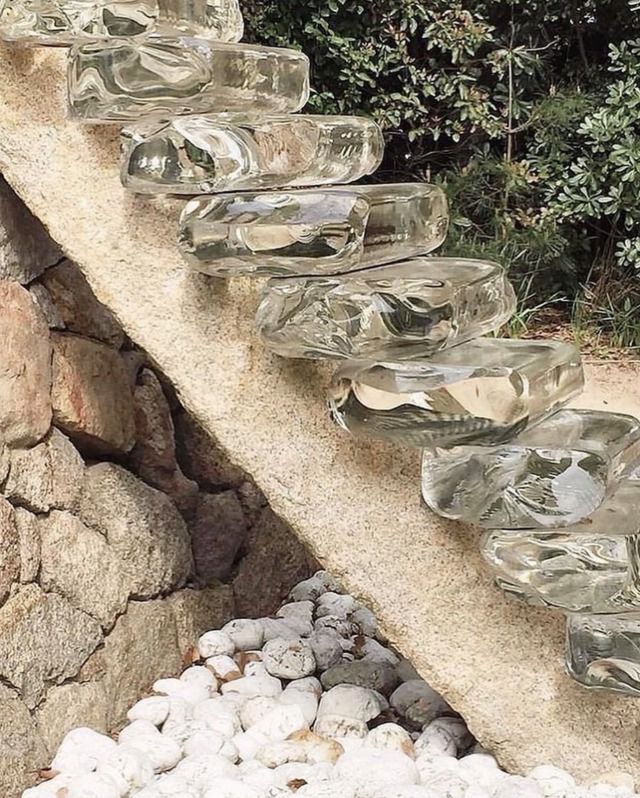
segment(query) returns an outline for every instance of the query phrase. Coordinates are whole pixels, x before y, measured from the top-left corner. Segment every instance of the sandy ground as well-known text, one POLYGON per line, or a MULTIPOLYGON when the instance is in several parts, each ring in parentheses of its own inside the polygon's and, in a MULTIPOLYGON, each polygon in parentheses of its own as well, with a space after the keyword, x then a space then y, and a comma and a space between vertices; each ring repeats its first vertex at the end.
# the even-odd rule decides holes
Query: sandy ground
POLYGON ((571 404, 575 407, 596 409, 631 414, 640 418, 640 362, 632 362, 614 363, 603 361, 587 361, 585 365, 586 383, 585 393, 571 404))

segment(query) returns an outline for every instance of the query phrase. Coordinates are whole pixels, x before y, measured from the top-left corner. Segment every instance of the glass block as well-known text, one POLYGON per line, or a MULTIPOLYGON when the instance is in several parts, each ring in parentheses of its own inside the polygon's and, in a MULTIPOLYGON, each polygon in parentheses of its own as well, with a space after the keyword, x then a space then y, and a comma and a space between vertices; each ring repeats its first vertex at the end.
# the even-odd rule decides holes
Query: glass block
POLYGON ((437 514, 487 528, 524 529, 566 527, 584 520, 598 509, 604 500, 640 463, 640 422, 631 416, 590 410, 562 410, 507 443, 495 446, 461 446, 449 449, 425 449, 423 456, 422 488, 425 501, 437 514))
POLYGON ((210 114, 178 117, 169 121, 144 120, 124 130, 122 136, 123 149, 122 182, 128 188, 140 193, 200 194, 237 190, 346 183, 357 180, 375 171, 382 159, 384 144, 381 130, 373 120, 362 117, 295 115, 210 114))
POLYGON ((118 122, 134 120, 149 115, 168 118, 174 115, 202 112, 252 111, 286 113, 298 110, 305 104, 309 93, 309 60, 299 51, 241 44, 231 44, 186 36, 149 35, 140 40, 119 39, 76 45, 70 50, 68 72, 68 94, 72 115, 85 122, 118 122))
POLYGON ((527 342, 504 339, 478 339, 435 354, 432 358, 413 358, 407 361, 349 362, 337 371, 331 387, 330 406, 333 418, 341 426, 352 433, 417 447, 454 446, 465 444, 489 444, 508 439, 528 425, 551 413, 582 390, 583 380, 579 354, 571 345, 554 342, 527 342))
MULTIPOLYGON (((268 347, 281 356, 299 358, 410 358, 423 357, 443 348, 496 328, 509 319, 515 307, 515 296, 502 268, 493 263, 467 260, 418 258, 412 260, 333 277, 272 279, 265 287, 257 316, 257 324, 268 347)), ((418 375, 431 369, 429 360, 406 367, 415 367, 418 375)))
POLYGON ((632 609, 640 610, 640 470, 620 485, 586 521, 551 531, 521 530, 497 530, 484 533, 480 549, 499 586, 511 595, 529 604, 557 608, 568 612, 591 613, 618 613, 632 609))
POLYGON ((114 37, 137 37, 148 33, 175 30, 190 33, 200 33, 210 38, 231 42, 240 41, 243 33, 243 22, 238 0, 97 0, 0 0, 0 39, 42 45, 68 45, 80 41, 89 41, 114 37))
POLYGON ((179 246, 188 263, 200 272, 221 276, 244 274, 267 275, 323 275, 348 272, 371 266, 397 261, 430 252, 440 246, 446 236, 448 221, 447 200, 440 188, 428 184, 392 184, 273 193, 245 194, 194 199, 184 208, 179 227, 179 246))
POLYGON ((579 614, 569 615, 567 619, 566 665, 569 673, 574 679, 586 687, 599 690, 608 690, 634 696, 640 696, 640 613, 626 613, 628 614, 595 615, 579 614))

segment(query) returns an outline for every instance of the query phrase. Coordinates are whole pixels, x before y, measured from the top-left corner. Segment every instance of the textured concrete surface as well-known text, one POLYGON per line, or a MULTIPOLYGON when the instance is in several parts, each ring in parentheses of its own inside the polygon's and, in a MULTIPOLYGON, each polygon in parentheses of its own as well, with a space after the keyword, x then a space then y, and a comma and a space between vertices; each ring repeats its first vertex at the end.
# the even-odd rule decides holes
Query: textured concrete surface
MULTIPOLYGON (((564 676, 562 662, 562 618, 513 604, 490 585, 475 549, 476 532, 435 519, 420 504, 417 453, 351 441, 330 426, 322 399, 327 373, 313 364, 284 362, 268 357, 252 331, 252 314, 256 304, 256 286, 240 279, 223 284, 185 272, 174 246, 175 208, 126 195, 118 183, 116 130, 109 128, 83 128, 65 119, 63 76, 64 52, 21 51, 0 47, 0 170, 69 255, 78 262, 101 301, 110 306, 132 338, 149 352, 173 383, 185 405, 218 440, 233 460, 252 474, 276 510, 289 521, 322 561, 343 579, 347 588, 370 602, 393 641, 464 716, 479 739, 497 754, 504 766, 521 770, 546 760, 586 775, 621 767, 640 777, 638 731, 640 708, 639 702, 585 692, 564 676)), ((612 378, 607 371, 593 400, 640 413, 640 372, 632 370, 612 378)))

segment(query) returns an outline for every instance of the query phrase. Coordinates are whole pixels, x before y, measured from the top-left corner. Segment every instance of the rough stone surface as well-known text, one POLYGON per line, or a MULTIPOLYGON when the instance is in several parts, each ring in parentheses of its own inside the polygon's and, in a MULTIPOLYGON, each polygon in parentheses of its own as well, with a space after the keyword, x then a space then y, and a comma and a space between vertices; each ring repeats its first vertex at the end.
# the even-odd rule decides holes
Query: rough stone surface
MULTIPOLYGON (((507 768, 523 771, 541 762, 558 762, 568 769, 593 774, 620 768, 640 776, 637 752, 638 716, 637 703, 584 691, 567 678, 562 666, 563 618, 513 603, 490 584, 477 551, 477 531, 434 518, 420 503, 418 453, 348 438, 328 423, 324 397, 330 370, 307 362, 287 362, 269 356, 253 333, 253 320, 259 287, 249 280, 215 281, 184 270, 175 246, 176 207, 170 203, 153 203, 125 192, 118 181, 118 131, 110 129, 88 129, 65 118, 64 53, 50 49, 24 52, 5 47, 0 52, 0 168, 83 270, 98 298, 113 310, 129 334, 157 362, 176 387, 187 409, 214 435, 235 463, 252 475, 273 506, 352 593, 375 609, 383 632, 469 723, 472 730, 507 768), (65 203, 58 202, 61 184, 65 186, 65 203)), ((639 414, 638 370, 624 374, 606 371, 602 389, 608 409, 639 414)))
POLYGON ((0 497, 0 606, 6 600, 9 595, 12 585, 20 578, 20 543, 14 510, 9 502, 0 497))
POLYGON ((235 607, 232 586, 220 584, 200 590, 196 590, 188 588, 177 592, 166 599, 174 614, 176 625, 178 645, 181 655, 186 655, 189 650, 204 632, 221 627, 235 616, 235 607))
POLYGON ((250 532, 247 547, 248 552, 239 563, 233 582, 237 611, 239 616, 267 616, 275 611, 287 595, 292 585, 308 577, 316 568, 306 549, 284 521, 283 521, 267 506, 261 511, 250 532))
POLYGON ((124 333, 109 310, 97 301, 83 274, 74 264, 66 260, 43 273, 41 280, 52 299, 65 327, 72 332, 103 341, 116 348, 120 348, 124 341, 124 333))
POLYGON ((79 519, 67 512, 53 511, 39 522, 40 529, 42 561, 40 573, 40 584, 45 591, 58 593, 68 600, 70 604, 94 617, 104 626, 111 626, 117 614, 124 611, 129 594, 129 585, 123 565, 115 550, 100 533, 84 525, 79 519))
POLYGON ((51 239, 42 225, 18 199, 13 191, 2 177, 0 177, 0 279, 9 279, 24 284, 34 279, 46 269, 56 263, 62 256, 58 247, 51 239))
POLYGON ((76 675, 87 658, 96 648, 102 639, 99 624, 86 614, 75 609, 60 596, 45 593, 35 585, 26 585, 0 608, 0 678, 16 688, 29 708, 33 708, 43 697, 46 684, 58 684, 76 675))
POLYGON ((200 494, 194 520, 190 526, 196 578, 202 584, 208 584, 214 579, 227 580, 231 574, 236 559, 240 550, 246 542, 248 533, 247 523, 240 503, 234 491, 229 490, 216 494, 200 494))
POLYGON ((30 294, 42 313, 50 329, 64 330, 66 325, 59 310, 54 303, 52 298, 45 286, 40 283, 36 282, 29 287, 30 294))
POLYGON ((39 572, 41 557, 41 546, 38 519, 34 515, 24 508, 15 508, 15 519, 19 538, 20 560, 20 582, 27 583, 35 581, 39 572))
POLYGON ((12 690, 0 684, 0 794, 9 798, 17 798, 21 791, 34 783, 38 769, 47 765, 48 753, 34 721, 27 707, 12 690))
POLYGON ((131 462, 134 469, 147 483, 169 495, 183 514, 189 515, 193 512, 197 499, 198 487, 197 483, 186 478, 177 464, 175 446, 175 431, 169 405, 159 380, 151 370, 145 368, 138 376, 134 391, 134 407, 136 427, 136 444, 131 454, 131 462))
POLYGON ((51 378, 51 346, 47 322, 26 289, 8 280, 0 280, 0 339, 2 343, 2 353, 0 357, 0 438, 10 445, 29 446, 41 439, 49 429, 52 412, 50 396, 51 378))
POLYGON ((45 440, 41 443, 29 449, 16 449, 11 452, 10 468, 8 477, 3 491, 7 498, 14 503, 36 512, 46 512, 52 508, 65 509, 72 508, 77 498, 82 481, 84 463, 80 455, 68 438, 54 427, 45 440))
POLYGON ((131 602, 128 606, 126 613, 119 617, 112 631, 105 640, 104 647, 93 655, 82 670, 82 676, 87 679, 100 679, 104 685, 108 708, 107 725, 111 729, 124 720, 127 711, 154 682, 161 677, 172 676, 181 669, 182 664, 173 609, 167 599, 145 602, 131 602))
POLYGON ((51 756, 55 752, 65 734, 72 729, 79 726, 87 727, 103 732, 107 732, 107 704, 105 686, 99 681, 80 683, 71 683, 52 688, 46 693, 46 698, 36 711, 37 724, 42 738, 51 756))
POLYGON ((80 450, 89 454, 108 455, 122 455, 131 450, 135 441, 135 427, 132 396, 127 371, 118 352, 103 343, 75 335, 63 333, 52 333, 54 347, 52 398, 54 421, 78 446, 80 450))
POLYGON ((169 498, 162 493, 148 486, 124 468, 110 463, 100 463, 86 469, 78 511, 80 518, 87 524, 103 534, 121 562, 123 579, 131 595, 137 598, 149 598, 183 585, 192 569, 192 561, 189 534, 182 518, 169 498))
POLYGON ((204 487, 210 489, 218 489, 228 487, 238 488, 247 478, 247 473, 231 461, 225 453, 189 413, 183 412, 178 414, 175 420, 178 443, 178 457, 186 474, 204 487))

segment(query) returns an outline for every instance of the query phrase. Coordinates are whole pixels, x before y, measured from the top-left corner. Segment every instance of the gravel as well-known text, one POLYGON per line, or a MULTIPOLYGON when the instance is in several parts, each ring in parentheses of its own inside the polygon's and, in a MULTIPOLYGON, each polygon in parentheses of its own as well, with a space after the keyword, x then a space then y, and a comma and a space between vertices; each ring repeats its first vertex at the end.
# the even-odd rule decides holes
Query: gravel
POLYGON ((340 593, 337 583, 323 571, 296 586, 275 619, 237 619, 202 636, 196 645, 200 659, 175 678, 161 679, 153 685, 154 695, 140 699, 128 712, 128 723, 115 739, 83 727, 68 732, 51 763, 52 778, 23 792, 23 798, 278 798, 295 794, 299 798, 629 798, 635 795, 633 779, 627 773, 613 772, 583 786, 569 773, 552 765, 539 765, 524 778, 501 771, 496 759, 476 742, 462 718, 380 637, 375 616, 352 596, 340 593))

